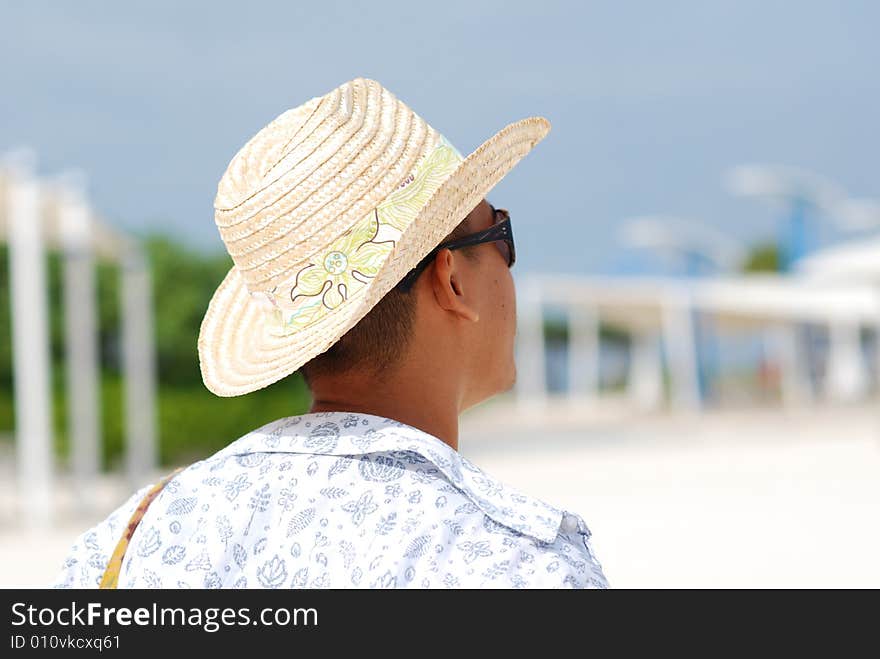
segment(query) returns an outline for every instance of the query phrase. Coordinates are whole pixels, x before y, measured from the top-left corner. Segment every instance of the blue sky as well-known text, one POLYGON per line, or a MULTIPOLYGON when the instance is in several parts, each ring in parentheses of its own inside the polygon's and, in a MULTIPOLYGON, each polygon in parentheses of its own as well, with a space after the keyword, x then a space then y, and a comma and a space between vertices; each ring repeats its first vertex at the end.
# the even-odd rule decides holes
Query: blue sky
MULTIPOLYGON (((0 90, 0 152, 26 144, 37 150, 42 175, 79 167, 87 173, 89 194, 97 210, 116 225, 136 231, 163 229, 204 250, 223 250, 211 209, 217 183, 231 157, 255 132, 282 112, 359 75, 378 79, 467 154, 508 122, 532 115, 545 115, 554 126, 549 136, 488 195, 493 204, 510 208, 518 244, 519 271, 610 272, 634 265, 637 256, 621 247, 617 234, 621 220, 636 215, 662 213, 706 222, 748 243, 775 236, 779 218, 756 201, 729 196, 720 179, 729 166, 756 161, 800 166, 824 174, 858 197, 880 197, 880 80, 878 76, 880 4, 868 2, 554 2, 446 1, 442 3, 366 2, 84 2, 0 2, 0 90)), ((818 239, 826 243, 844 237, 827 223, 818 239)))

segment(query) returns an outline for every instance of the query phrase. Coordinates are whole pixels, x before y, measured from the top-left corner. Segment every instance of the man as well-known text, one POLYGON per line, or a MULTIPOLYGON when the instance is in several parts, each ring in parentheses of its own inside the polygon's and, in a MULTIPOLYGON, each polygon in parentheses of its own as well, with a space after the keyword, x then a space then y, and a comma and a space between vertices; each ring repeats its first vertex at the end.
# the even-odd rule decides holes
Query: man
MULTIPOLYGON (((338 411, 366 412, 395 419, 428 432, 458 450, 458 422, 461 412, 492 396, 511 388, 515 380, 514 343, 516 328, 516 303, 513 279, 508 268, 507 247, 503 241, 455 250, 441 249, 408 294, 393 288, 373 311, 333 347, 301 368, 314 398, 309 412, 338 411)), ((444 242, 491 228, 500 215, 485 198, 444 242)))
POLYGON ((459 454, 458 419, 461 412, 514 385, 515 292, 510 269, 516 255, 507 211, 495 210, 483 196, 550 129, 539 117, 508 126, 466 158, 374 80, 357 79, 280 117, 249 142, 228 167, 217 193, 218 225, 236 264, 213 297, 198 340, 205 384, 217 395, 241 395, 300 370, 314 397, 309 413, 281 418, 246 435, 207 459, 172 475, 166 483, 140 490, 104 522, 80 536, 54 585, 124 587, 608 587, 590 544, 590 531, 580 517, 502 484, 459 454), (373 133, 347 150, 337 145, 308 164, 308 158, 332 138, 308 138, 322 129, 354 141, 356 110, 371 107, 407 121, 411 142, 418 145, 404 168, 394 169, 393 138, 385 142, 386 162, 370 182, 340 174, 378 140, 373 133), (365 188, 382 190, 361 212, 303 210, 317 196, 335 184, 337 208, 349 208, 365 188), (333 166, 308 184, 317 164, 331 162, 341 152, 333 166), (326 228, 326 237, 298 250, 326 228))

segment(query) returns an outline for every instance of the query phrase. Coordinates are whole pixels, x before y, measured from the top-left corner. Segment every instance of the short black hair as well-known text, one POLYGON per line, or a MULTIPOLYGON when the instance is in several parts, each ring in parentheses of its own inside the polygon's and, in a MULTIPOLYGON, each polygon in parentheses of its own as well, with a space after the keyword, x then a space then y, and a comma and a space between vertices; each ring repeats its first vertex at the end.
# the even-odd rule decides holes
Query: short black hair
MULTIPOLYGON (((387 376, 397 368, 411 338, 415 315, 416 296, 412 293, 415 287, 406 292, 396 287, 389 290, 369 312, 328 349, 301 366, 299 370, 310 390, 316 377, 334 375, 355 371, 367 372, 376 377, 387 376)), ((468 215, 453 231, 440 242, 459 239, 471 233, 471 215, 468 215)), ((473 261, 478 260, 478 253, 472 245, 458 250, 467 258, 473 261)))

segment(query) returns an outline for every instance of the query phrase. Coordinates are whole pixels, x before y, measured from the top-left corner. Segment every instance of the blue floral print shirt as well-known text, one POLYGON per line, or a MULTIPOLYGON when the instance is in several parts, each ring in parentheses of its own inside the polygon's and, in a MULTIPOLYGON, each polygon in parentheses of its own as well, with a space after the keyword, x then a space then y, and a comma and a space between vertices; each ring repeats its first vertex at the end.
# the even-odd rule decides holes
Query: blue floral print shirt
MULTIPOLYGON (((592 548, 590 531, 581 517, 519 492, 488 475, 439 438, 401 422, 365 413, 320 412, 280 418, 247 434, 210 457, 189 466, 171 479, 150 505, 130 540, 117 585, 121 588, 605 588, 609 586, 592 548)), ((135 508, 152 485, 146 485, 102 521, 77 538, 52 588, 93 588, 99 585, 108 561, 135 508)))

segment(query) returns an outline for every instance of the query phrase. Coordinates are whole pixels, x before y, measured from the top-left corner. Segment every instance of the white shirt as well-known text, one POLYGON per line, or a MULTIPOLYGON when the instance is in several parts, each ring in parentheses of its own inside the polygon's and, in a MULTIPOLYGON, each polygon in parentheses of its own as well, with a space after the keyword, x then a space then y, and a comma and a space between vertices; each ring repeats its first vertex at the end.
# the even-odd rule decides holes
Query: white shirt
MULTIPOLYGON (((118 588, 375 588, 608 588, 608 584, 590 543, 591 533, 581 517, 524 494, 491 477, 437 437, 401 422, 364 413, 320 412, 278 419, 249 433, 208 458, 194 463, 175 476, 152 502, 129 542, 118 583, 118 588)), ((53 586, 57 588, 96 587, 129 518, 151 485, 146 485, 100 523, 78 536, 53 586)))

